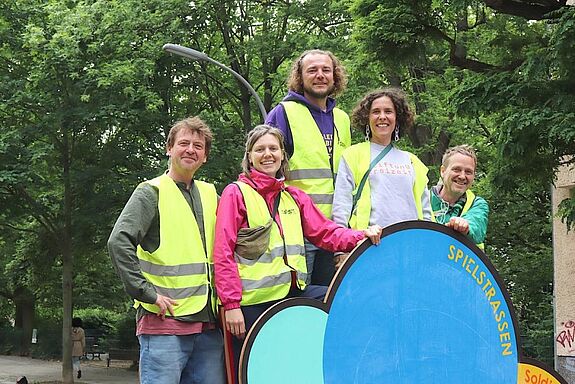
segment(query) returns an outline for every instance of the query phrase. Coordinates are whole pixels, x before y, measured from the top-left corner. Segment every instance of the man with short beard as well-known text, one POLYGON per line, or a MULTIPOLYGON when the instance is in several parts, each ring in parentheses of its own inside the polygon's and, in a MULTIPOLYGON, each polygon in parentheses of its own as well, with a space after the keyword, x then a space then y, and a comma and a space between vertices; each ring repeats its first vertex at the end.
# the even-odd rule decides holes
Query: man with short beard
POLYGON ((432 208, 436 221, 449 227, 467 236, 483 250, 487 228, 489 208, 487 202, 482 198, 474 194, 470 189, 475 179, 477 159, 474 149, 468 145, 460 145, 448 149, 443 156, 440 170, 441 178, 437 186, 432 188, 431 199, 432 208))
MULTIPOLYGON (((327 218, 331 218, 335 176, 343 150, 351 144, 350 120, 347 114, 336 107, 335 96, 343 92, 347 83, 345 71, 337 58, 330 51, 310 50, 303 53, 294 62, 287 81, 288 93, 281 103, 271 110, 265 123, 278 128, 284 133, 286 151, 289 158, 289 171, 287 184, 300 188, 310 196, 316 205, 327 218)), ((308 272, 307 283, 328 285, 334 273, 333 261, 331 257, 320 257, 315 263, 320 263, 313 274, 315 256, 320 250, 306 240, 306 259, 308 272)))
POLYGON ((136 315, 136 332, 140 345, 140 384, 225 384, 225 376, 222 334, 216 323, 216 300, 213 271, 213 252, 216 211, 218 198, 214 185, 196 179, 196 172, 207 161, 212 142, 212 131, 199 117, 191 117, 175 123, 170 130, 166 142, 166 153, 169 158, 168 170, 161 175, 138 185, 118 217, 108 241, 108 248, 112 261, 128 295, 135 301, 136 315))

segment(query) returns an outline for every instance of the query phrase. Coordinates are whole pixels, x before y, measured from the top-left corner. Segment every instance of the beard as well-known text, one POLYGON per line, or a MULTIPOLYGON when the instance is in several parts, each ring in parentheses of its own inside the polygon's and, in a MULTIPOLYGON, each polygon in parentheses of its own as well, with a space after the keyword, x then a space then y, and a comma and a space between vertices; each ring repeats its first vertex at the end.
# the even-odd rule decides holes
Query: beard
POLYGON ((326 98, 332 94, 335 88, 335 85, 331 85, 333 86, 329 87, 323 91, 317 91, 310 87, 305 87, 304 85, 304 93, 309 95, 314 98, 319 99, 326 98))

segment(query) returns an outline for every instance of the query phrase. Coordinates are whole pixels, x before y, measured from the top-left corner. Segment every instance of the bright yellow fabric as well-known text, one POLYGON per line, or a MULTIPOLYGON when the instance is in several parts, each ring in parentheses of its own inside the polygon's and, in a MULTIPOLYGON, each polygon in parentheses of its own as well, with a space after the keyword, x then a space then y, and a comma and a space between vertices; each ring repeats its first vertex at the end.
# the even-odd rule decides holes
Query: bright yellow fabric
MULTIPOLYGON (((346 162, 354 176, 355 188, 352 194, 356 194, 363 175, 368 171, 370 164, 370 142, 364 142, 348 148, 343 155, 346 162)), ((357 203, 356 209, 351 215, 349 223, 350 227, 354 229, 363 230, 369 226, 369 220, 371 212, 371 197, 369 180, 364 185, 362 193, 357 203)), ((427 175, 428 169, 415 155, 409 153, 412 165, 415 172, 415 181, 413 187, 413 196, 419 220, 423 220, 423 212, 421 202, 421 197, 425 191, 428 181, 427 175)))
MULTIPOLYGON (((283 238, 277 224, 273 221, 268 247, 264 254, 254 260, 245 259, 236 254, 235 256, 242 285, 242 296, 241 305, 250 305, 282 299, 288 295, 291 285, 291 272, 295 271, 297 275, 298 287, 304 289, 307 270, 306 266, 304 242, 299 207, 290 194, 286 191, 282 191, 278 210, 283 230, 283 238)), ((249 185, 242 182, 237 182, 242 193, 246 207, 249 228, 267 224, 271 216, 267 205, 263 197, 249 185)))
POLYGON ((340 109, 334 108, 333 112, 334 116, 333 157, 333 164, 330 164, 330 157, 327 150, 324 139, 307 106, 293 101, 282 102, 292 134, 294 147, 294 152, 289 161, 290 171, 289 179, 286 184, 297 187, 307 193, 326 217, 331 218, 334 184, 334 175, 337 171, 343 150, 351 145, 350 121, 348 115, 340 109))
MULTIPOLYGON (((160 246, 152 253, 145 251, 138 245, 137 253, 144 277, 155 286, 158 293, 172 298, 179 304, 173 307, 175 316, 183 316, 197 313, 204 308, 208 300, 207 295, 212 292, 211 305, 215 310, 215 298, 213 294, 214 290, 212 285, 213 259, 213 248, 217 202, 217 194, 213 185, 201 181, 193 180, 201 196, 206 246, 205 250, 194 213, 175 182, 167 174, 145 182, 158 188, 158 203, 160 227, 160 246)), ((154 304, 136 302, 136 306, 141 305, 147 310, 154 313, 159 313, 159 308, 154 304)))

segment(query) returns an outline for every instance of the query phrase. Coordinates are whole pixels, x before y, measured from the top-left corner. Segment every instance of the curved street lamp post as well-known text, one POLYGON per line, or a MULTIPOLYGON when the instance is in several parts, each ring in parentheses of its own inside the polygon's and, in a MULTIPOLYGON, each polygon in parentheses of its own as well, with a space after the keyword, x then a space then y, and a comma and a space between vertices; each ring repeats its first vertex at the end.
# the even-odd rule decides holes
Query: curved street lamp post
POLYGON ((239 73, 219 62, 211 58, 204 53, 193 49, 174 44, 166 44, 162 47, 165 51, 179 55, 195 61, 206 61, 215 65, 233 74, 248 90, 255 99, 261 114, 264 121, 267 115, 265 108, 259 96, 252 86, 239 73))

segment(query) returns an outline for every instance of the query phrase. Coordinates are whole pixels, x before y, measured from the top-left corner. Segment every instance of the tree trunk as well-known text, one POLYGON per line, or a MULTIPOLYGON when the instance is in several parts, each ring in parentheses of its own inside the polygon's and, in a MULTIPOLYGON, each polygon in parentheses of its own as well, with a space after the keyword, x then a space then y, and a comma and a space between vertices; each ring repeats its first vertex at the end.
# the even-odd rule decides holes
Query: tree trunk
POLYGON ((72 193, 70 169, 71 167, 71 153, 68 132, 64 127, 62 153, 63 178, 64 190, 64 204, 63 209, 64 223, 61 240, 62 248, 62 280, 63 302, 62 343, 62 347, 63 354, 62 359, 62 378, 64 384, 73 384, 72 349, 71 328, 72 314, 72 291, 73 269, 72 236, 72 193))
POLYGON ((20 337, 18 349, 19 356, 28 356, 30 353, 31 341, 35 315, 35 297, 32 291, 25 287, 19 287, 14 291, 15 315, 15 329, 20 332, 20 337))
MULTIPOLYGON (((274 60, 273 56, 266 54, 267 47, 262 45, 262 49, 260 55, 262 61, 263 87, 263 101, 264 107, 267 111, 271 110, 273 100, 272 89, 273 84, 271 76, 272 76, 272 69, 274 60)), ((270 19, 271 12, 264 12, 264 19, 262 25, 262 36, 265 36, 270 33, 270 27, 269 29, 270 19)), ((265 6, 269 8, 269 5, 265 6)))
MULTIPOLYGON (((413 91, 416 114, 422 114, 429 108, 420 96, 426 92, 425 74, 422 68, 411 66, 409 69, 410 76, 412 77, 412 93, 413 91)), ((436 144, 433 148, 423 152, 419 156, 423 163, 427 165, 437 164, 441 164, 441 159, 444 152, 448 147, 451 135, 441 126, 436 144)), ((417 148, 425 146, 429 143, 433 136, 433 132, 432 127, 422 124, 416 123, 408 135, 412 144, 417 148)))
POLYGON ((71 328, 72 312, 72 262, 73 258, 68 238, 64 242, 69 244, 62 245, 65 249, 62 256, 63 260, 62 284, 63 294, 63 316, 62 341, 63 345, 62 368, 62 376, 64 384, 73 384, 72 349, 71 328))
MULTIPOLYGON (((251 119, 251 114, 250 99, 253 99, 250 92, 245 88, 245 86, 238 81, 240 89, 241 101, 242 109, 242 120, 244 128, 244 132, 249 132, 253 127, 251 119)), ((258 103, 254 98, 253 103, 258 103)))

